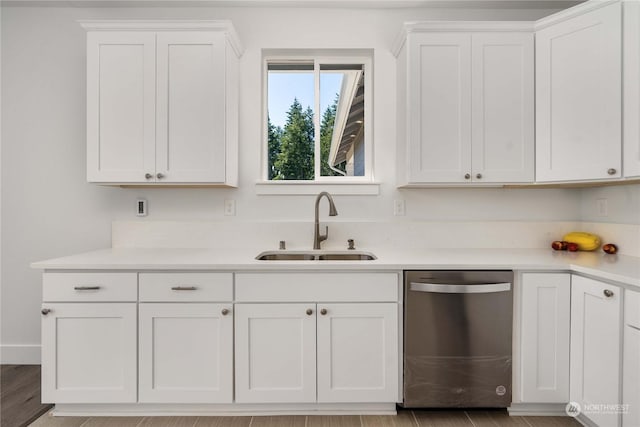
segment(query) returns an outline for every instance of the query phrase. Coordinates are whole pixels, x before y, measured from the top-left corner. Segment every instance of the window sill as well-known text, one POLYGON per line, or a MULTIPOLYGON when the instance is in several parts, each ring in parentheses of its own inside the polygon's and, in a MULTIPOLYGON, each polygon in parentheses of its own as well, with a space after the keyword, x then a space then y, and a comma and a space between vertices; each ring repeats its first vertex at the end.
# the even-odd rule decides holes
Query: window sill
POLYGON ((259 181, 255 185, 257 195, 315 195, 322 191, 327 191, 333 195, 379 195, 380 184, 375 182, 358 182, 340 183, 318 182, 309 182, 291 181, 285 182, 281 181, 277 182, 271 181, 259 181))

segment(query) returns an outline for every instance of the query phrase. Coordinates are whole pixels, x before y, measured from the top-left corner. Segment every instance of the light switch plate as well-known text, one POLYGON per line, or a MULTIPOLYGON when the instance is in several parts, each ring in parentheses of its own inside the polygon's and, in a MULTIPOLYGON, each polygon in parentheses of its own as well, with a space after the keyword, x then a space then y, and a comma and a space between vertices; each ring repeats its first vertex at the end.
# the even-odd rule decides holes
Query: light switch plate
POLYGON ((233 199, 226 199, 224 202, 224 215, 227 216, 235 216, 236 214, 236 207, 235 200, 233 199))
POLYGON ((603 217, 607 217, 608 215, 608 199, 603 198, 601 199, 597 199, 596 202, 597 212, 598 216, 603 217))

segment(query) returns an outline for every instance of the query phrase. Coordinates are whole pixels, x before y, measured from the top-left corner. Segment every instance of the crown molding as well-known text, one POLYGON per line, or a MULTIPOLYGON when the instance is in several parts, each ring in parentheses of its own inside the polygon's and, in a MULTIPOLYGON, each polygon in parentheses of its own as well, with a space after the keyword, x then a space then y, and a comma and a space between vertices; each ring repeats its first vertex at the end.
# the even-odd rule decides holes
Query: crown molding
POLYGON ((78 22, 82 28, 88 31, 183 31, 187 30, 192 31, 209 31, 224 32, 237 56, 240 57, 244 50, 239 38, 231 21, 227 20, 79 20, 78 22))
POLYGON ((416 33, 441 32, 526 32, 530 33, 534 31, 534 22, 530 21, 415 21, 404 23, 403 28, 393 43, 391 49, 392 53, 397 57, 401 50, 409 34, 416 33))

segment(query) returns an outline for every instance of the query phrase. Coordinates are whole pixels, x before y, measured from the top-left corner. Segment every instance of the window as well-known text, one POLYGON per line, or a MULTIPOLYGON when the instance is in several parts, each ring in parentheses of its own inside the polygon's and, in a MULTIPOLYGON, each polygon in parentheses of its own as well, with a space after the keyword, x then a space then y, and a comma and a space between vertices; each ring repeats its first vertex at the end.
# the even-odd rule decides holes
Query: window
POLYGON ((265 167, 264 180, 271 181, 370 182, 372 174, 371 168, 370 95, 369 68, 370 60, 366 58, 325 58, 276 57, 265 59, 266 78, 265 151, 265 167))

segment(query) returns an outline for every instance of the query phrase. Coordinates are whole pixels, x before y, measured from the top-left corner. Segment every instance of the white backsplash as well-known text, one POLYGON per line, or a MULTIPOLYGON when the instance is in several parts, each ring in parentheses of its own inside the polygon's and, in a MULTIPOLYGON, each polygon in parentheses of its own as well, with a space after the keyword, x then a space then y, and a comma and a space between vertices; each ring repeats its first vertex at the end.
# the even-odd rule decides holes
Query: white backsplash
MULTIPOLYGON (((322 243, 324 249, 346 249, 347 239, 354 238, 358 249, 365 250, 374 250, 378 247, 397 248, 548 248, 553 240, 561 239, 564 234, 571 231, 587 231, 600 235, 604 242, 617 243, 621 254, 640 256, 640 225, 560 221, 552 222, 500 221, 454 222, 343 222, 321 221, 321 230, 329 225, 329 239, 322 243)), ((112 247, 124 248, 255 248, 256 252, 277 249, 279 240, 285 240, 289 249, 311 249, 313 239, 313 222, 285 222, 143 221, 114 221, 112 227, 112 247)))

